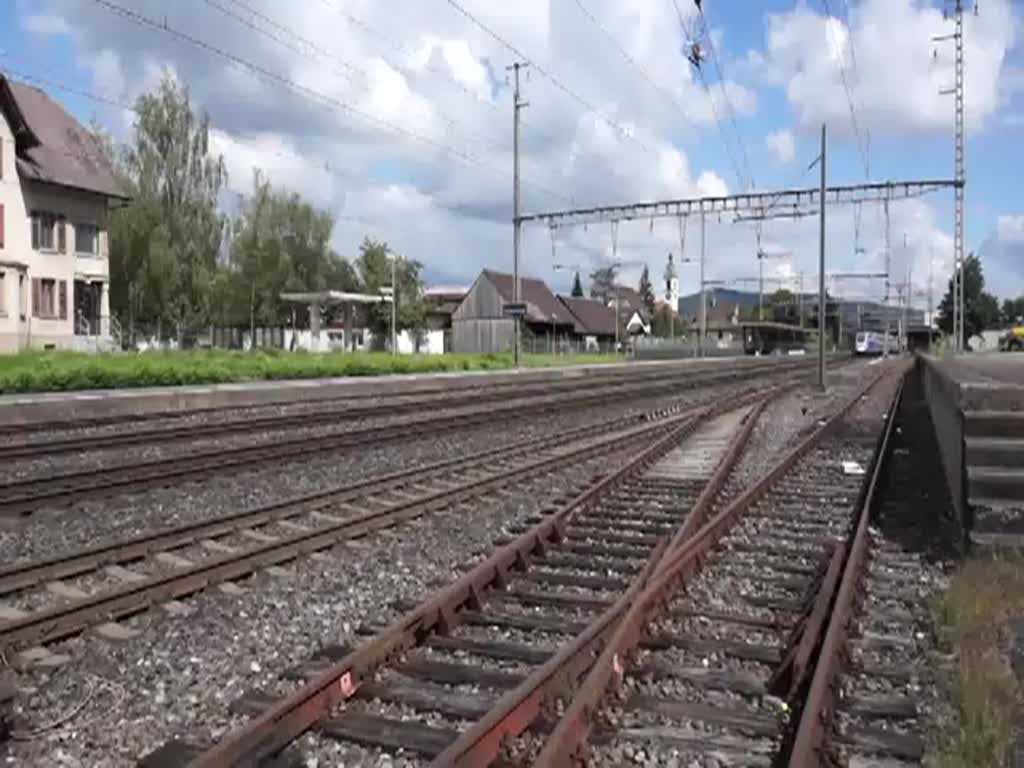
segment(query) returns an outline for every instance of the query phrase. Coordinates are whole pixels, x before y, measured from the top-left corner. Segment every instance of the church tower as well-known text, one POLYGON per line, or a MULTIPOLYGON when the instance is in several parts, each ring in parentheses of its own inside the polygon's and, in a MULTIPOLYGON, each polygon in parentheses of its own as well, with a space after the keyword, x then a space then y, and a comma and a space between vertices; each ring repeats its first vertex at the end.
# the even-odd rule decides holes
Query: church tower
POLYGON ((680 295, 679 290, 679 282, 672 254, 670 251, 664 274, 666 291, 665 296, 665 300, 669 305, 673 312, 678 312, 680 295))

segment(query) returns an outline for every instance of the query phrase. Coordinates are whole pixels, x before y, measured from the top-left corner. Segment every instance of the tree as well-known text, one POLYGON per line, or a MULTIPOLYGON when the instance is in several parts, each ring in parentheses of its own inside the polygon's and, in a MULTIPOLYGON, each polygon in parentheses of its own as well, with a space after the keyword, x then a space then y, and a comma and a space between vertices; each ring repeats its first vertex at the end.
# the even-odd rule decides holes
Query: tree
POLYGON ((591 298, 599 299, 606 304, 615 296, 615 287, 617 276, 617 268, 614 264, 609 266, 596 269, 590 275, 591 284, 590 289, 591 298))
POLYGON ((585 296, 583 289, 579 270, 575 273, 571 296, 574 297, 581 298, 585 296))
MULTIPOLYGON (((988 328, 998 327, 1000 323, 1000 311, 997 299, 992 295, 984 291, 984 276, 980 261, 974 254, 969 254, 963 265, 964 334, 967 339, 988 328)), ((948 283, 947 291, 939 306, 938 327, 948 335, 953 333, 952 277, 948 283)))
POLYGON ((354 268, 329 248, 334 222, 329 213, 317 210, 298 195, 274 189, 269 181, 258 170, 254 174, 252 194, 235 224, 223 301, 219 317, 222 322, 235 323, 252 320, 258 324, 274 324, 286 319, 288 310, 279 298, 284 291, 358 290, 359 284, 354 268))
POLYGON ((787 323, 795 323, 799 322, 797 300, 795 294, 786 289, 778 289, 765 298, 765 315, 764 320, 787 323))
MULTIPOLYGON (((371 294, 379 294, 381 288, 390 287, 392 282, 392 265, 389 257, 399 259, 395 266, 397 287, 394 298, 397 303, 397 331, 408 329, 418 336, 424 328, 425 316, 425 304, 423 300, 420 280, 421 262, 391 254, 387 244, 365 238, 360 248, 360 254, 356 261, 364 292, 371 294)), ((367 325, 373 335, 375 348, 381 349, 390 338, 391 324, 391 305, 384 302, 367 306, 367 325)))
POLYGON ((187 89, 167 74, 152 93, 144 94, 136 101, 134 134, 122 161, 132 200, 129 205, 112 213, 109 225, 112 310, 125 314, 133 324, 135 317, 176 326, 179 337, 186 327, 193 327, 209 319, 211 293, 216 286, 217 254, 222 242, 223 219, 218 210, 218 197, 228 175, 222 157, 210 154, 208 116, 194 114, 187 89))
POLYGON ((653 287, 651 283, 648 266, 645 265, 641 274, 638 287, 638 291, 641 297, 647 317, 652 318, 654 314, 655 302, 653 287))
POLYGON ((1010 325, 1016 323, 1019 318, 1024 318, 1024 295, 1014 299, 1005 299, 1002 305, 1001 312, 1003 324, 1010 325))
POLYGON ((685 334, 687 330, 687 325, 678 314, 672 312, 669 306, 665 304, 661 304, 656 309, 652 321, 652 335, 661 338, 668 338, 672 336, 679 337, 685 334), (675 328, 671 328, 674 322, 675 328))

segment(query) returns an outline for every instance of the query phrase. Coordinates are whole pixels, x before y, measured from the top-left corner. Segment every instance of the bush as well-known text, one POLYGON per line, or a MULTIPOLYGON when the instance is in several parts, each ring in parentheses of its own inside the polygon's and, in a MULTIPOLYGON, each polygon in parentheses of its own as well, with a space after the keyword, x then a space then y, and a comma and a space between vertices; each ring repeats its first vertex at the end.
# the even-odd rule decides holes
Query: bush
MULTIPOLYGON (((218 350, 172 351, 154 351, 139 353, 86 354, 60 351, 28 352, 0 357, 0 394, 33 392, 81 390, 292 379, 503 369, 512 367, 512 354, 391 355, 387 353, 338 353, 316 354, 269 349, 249 352, 218 350)), ((615 361, 614 357, 593 355, 565 356, 523 355, 523 365, 531 367, 583 364, 615 361)))

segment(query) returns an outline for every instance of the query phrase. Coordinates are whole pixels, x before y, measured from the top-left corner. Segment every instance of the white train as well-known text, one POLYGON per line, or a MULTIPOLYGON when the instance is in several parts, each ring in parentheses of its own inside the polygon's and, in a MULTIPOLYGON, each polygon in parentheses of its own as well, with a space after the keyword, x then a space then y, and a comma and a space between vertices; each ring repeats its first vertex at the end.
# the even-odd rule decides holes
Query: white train
MULTIPOLYGON (((855 352, 859 355, 880 355, 884 353, 883 342, 885 336, 885 332, 867 331, 861 331, 856 334, 855 341, 855 352)), ((888 338, 889 354, 897 354, 900 350, 899 336, 896 332, 891 331, 888 338)))

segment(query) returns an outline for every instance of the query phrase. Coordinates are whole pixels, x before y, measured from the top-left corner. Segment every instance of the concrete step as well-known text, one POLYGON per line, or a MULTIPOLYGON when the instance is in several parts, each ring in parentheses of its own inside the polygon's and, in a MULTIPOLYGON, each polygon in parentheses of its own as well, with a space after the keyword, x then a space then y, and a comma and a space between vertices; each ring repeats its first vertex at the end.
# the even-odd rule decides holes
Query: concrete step
POLYGON ((971 532, 969 536, 969 548, 972 555, 979 557, 988 557, 1004 559, 1009 558, 1018 558, 1024 555, 1024 535, 1010 533, 1006 534, 971 532))
POLYGON ((965 442, 965 461, 968 467, 1024 467, 1024 437, 966 437, 965 442))
POLYGON ((973 410, 964 412, 964 428, 965 436, 972 437, 1000 437, 1024 439, 1024 411, 973 410))
POLYGON ((1024 386, 1007 383, 979 383, 971 382, 961 384, 960 401, 963 411, 987 410, 993 411, 1024 412, 1024 386))
POLYGON ((969 501, 972 509, 973 523, 972 530, 978 533, 1011 534, 1024 535, 1024 502, 984 498, 974 498, 969 501))
POLYGON ((1024 468, 990 467, 981 467, 969 466, 967 470, 968 480, 968 499, 989 499, 999 501, 1024 503, 1024 468))

